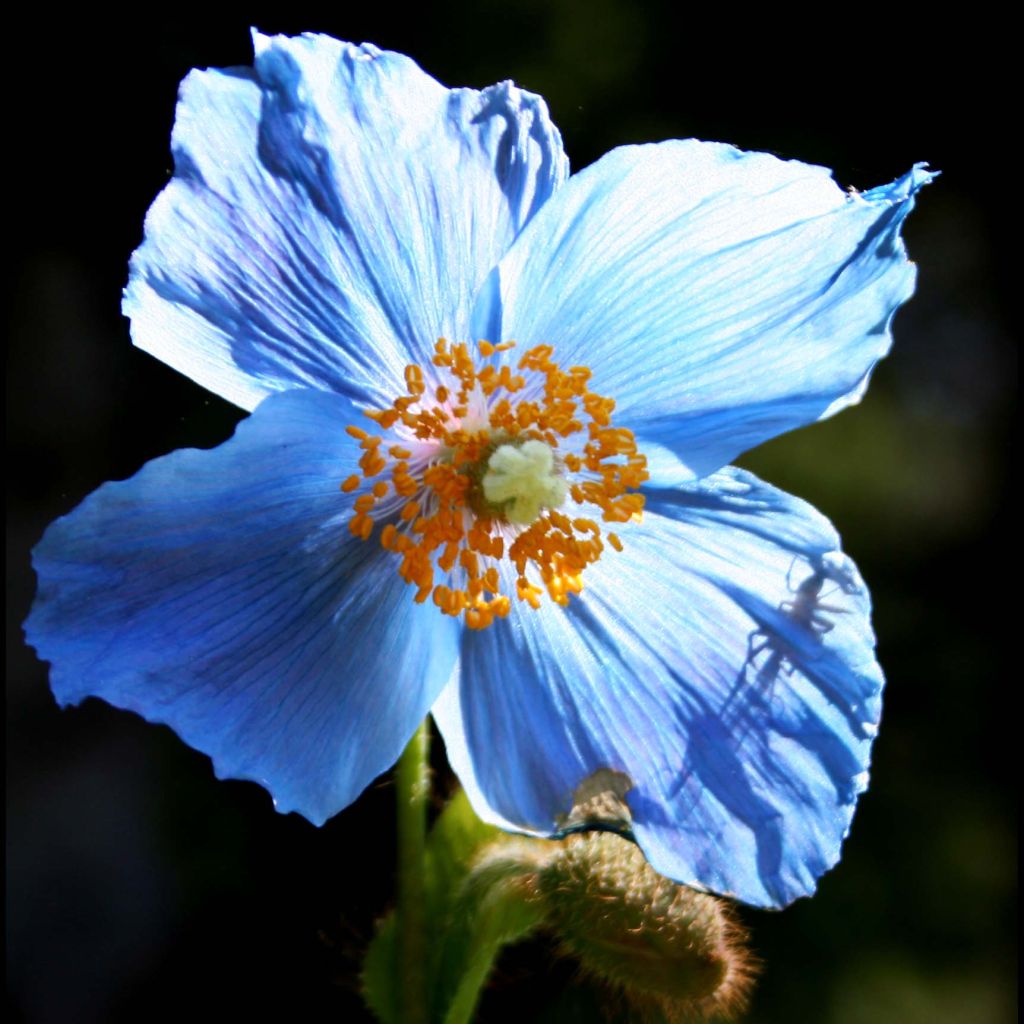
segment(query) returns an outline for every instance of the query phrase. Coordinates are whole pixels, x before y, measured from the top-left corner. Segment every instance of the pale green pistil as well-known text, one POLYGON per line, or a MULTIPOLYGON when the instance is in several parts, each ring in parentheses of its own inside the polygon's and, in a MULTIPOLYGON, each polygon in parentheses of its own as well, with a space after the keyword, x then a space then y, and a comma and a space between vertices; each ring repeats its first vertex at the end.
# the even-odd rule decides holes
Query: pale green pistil
POLYGON ((520 525, 529 525, 539 517, 542 509, 560 507, 567 495, 567 485, 556 469, 552 449, 542 441, 530 440, 519 446, 504 444, 498 447, 489 458, 486 472, 482 480, 483 495, 488 503, 501 507, 505 517, 509 522, 520 525))

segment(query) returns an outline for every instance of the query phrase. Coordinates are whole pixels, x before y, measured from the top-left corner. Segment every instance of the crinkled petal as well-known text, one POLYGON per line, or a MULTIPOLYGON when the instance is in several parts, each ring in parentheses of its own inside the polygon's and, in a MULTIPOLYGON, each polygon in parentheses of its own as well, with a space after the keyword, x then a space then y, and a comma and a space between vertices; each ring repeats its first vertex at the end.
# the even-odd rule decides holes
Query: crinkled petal
POLYGON ((651 492, 642 524, 622 528, 623 553, 608 552, 587 571, 584 593, 564 611, 552 605, 515 614, 483 631, 464 634, 460 671, 433 708, 454 766, 479 814, 502 826, 549 835, 563 826, 583 780, 624 773, 633 833, 653 866, 667 876, 760 906, 780 906, 814 890, 816 879, 836 862, 859 794, 866 785, 870 746, 879 720, 882 676, 874 655, 868 593, 829 523, 809 506, 738 470, 726 469, 693 488, 651 492))
POLYGON ((915 273, 899 236, 900 225, 913 206, 913 195, 934 176, 920 165, 892 184, 860 195, 839 190, 826 168, 691 140, 618 148, 574 177, 527 227, 491 277, 476 311, 476 323, 522 344, 552 344, 561 363, 592 366, 595 389, 617 400, 619 420, 667 458, 653 465, 663 486, 710 474, 741 452, 777 434, 820 419, 859 399, 873 364, 889 350, 891 316, 913 292, 915 273))
POLYGON ((39 593, 26 627, 28 640, 51 665, 51 687, 62 706, 93 695, 175 729, 185 741, 212 757, 218 776, 255 780, 271 791, 279 811, 298 811, 318 824, 351 802, 372 779, 393 764, 451 672, 457 652, 456 629, 431 608, 415 605, 390 556, 374 541, 357 541, 347 529, 353 496, 340 493, 339 482, 355 470, 359 450, 342 429, 357 416, 345 398, 308 389, 270 396, 227 442, 214 450, 181 450, 152 462, 127 481, 106 484, 50 527, 34 553, 39 593))
POLYGON ((483 90, 447 90, 405 56, 314 35, 266 38, 257 34, 255 68, 192 72, 183 82, 172 141, 176 174, 147 214, 145 242, 134 255, 124 305, 136 344, 246 410, 273 391, 298 385, 332 390, 366 402, 393 398, 406 362, 428 362, 437 336, 467 337, 469 311, 478 287, 517 234, 567 174, 567 162, 543 100, 506 83, 483 90))

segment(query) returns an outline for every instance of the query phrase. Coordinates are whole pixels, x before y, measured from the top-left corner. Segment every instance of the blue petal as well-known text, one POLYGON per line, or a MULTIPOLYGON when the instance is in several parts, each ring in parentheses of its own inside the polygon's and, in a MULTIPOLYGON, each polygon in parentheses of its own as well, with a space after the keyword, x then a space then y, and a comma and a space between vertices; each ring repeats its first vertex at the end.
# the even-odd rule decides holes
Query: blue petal
POLYGON ((622 530, 624 552, 610 552, 586 572, 584 593, 564 611, 550 605, 517 613, 483 632, 464 634, 460 673, 433 708, 454 765, 480 815, 500 825, 546 835, 559 829, 581 783, 603 769, 626 774, 631 787, 625 797, 636 839, 655 868, 669 877, 762 906, 780 906, 814 890, 816 879, 836 862, 859 794, 866 786, 869 749, 879 721, 882 677, 874 656, 868 594, 829 523, 809 506, 733 468, 687 490, 652 492, 642 523, 622 530))
POLYGON ((565 179, 568 165, 542 99, 506 83, 483 90, 446 90, 406 56, 310 34, 293 38, 255 36, 255 68, 193 72, 183 81, 173 137, 175 176, 147 214, 145 241, 133 257, 124 306, 135 343, 222 396, 249 410, 270 392, 297 385, 329 389, 366 402, 393 399, 407 361, 428 362, 438 335, 467 339, 469 309, 482 281, 536 210, 565 179))
POLYGON ((359 450, 342 429, 359 418, 346 399, 318 391, 293 391, 268 398, 228 441, 212 451, 182 450, 149 463, 131 480, 106 484, 49 529, 34 552, 39 594, 25 629, 29 641, 51 665, 51 685, 60 704, 78 703, 90 694, 174 728, 187 743, 212 756, 218 776, 255 780, 269 789, 280 812, 296 810, 318 824, 351 802, 372 779, 392 765, 451 672, 457 651, 456 628, 431 608, 415 605, 389 554, 374 541, 357 541, 347 530, 353 496, 340 493, 338 483, 355 470, 359 450))
POLYGON ((475 313, 478 324, 500 323, 500 335, 527 344, 550 343, 562 363, 592 366, 595 389, 617 400, 619 421, 672 457, 658 469, 664 486, 711 473, 743 451, 775 435, 829 415, 860 398, 873 364, 889 350, 892 313, 913 291, 915 274, 899 237, 900 225, 913 206, 913 194, 934 176, 919 166, 893 184, 859 195, 840 191, 827 169, 692 140, 617 149, 574 177, 528 226, 491 277, 475 313))

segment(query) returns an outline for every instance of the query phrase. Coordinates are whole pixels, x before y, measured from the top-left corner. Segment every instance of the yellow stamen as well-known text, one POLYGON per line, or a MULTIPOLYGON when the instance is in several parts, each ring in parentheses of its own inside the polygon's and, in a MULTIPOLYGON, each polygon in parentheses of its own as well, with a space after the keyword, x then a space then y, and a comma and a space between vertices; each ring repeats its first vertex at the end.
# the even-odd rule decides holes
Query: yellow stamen
MULTIPOLYGON (((383 431, 398 430, 392 441, 351 425, 345 430, 360 446, 359 470, 340 485, 348 494, 387 470, 390 480, 378 480, 354 502, 350 533, 365 540, 372 535, 376 519, 387 520, 380 533, 382 547, 399 555, 398 574, 416 589, 415 602, 431 601, 443 615, 462 616, 468 629, 482 629, 510 613, 510 595, 501 593, 503 559, 515 569, 514 597, 531 608, 539 608, 544 595, 562 607, 583 590, 583 571, 600 557, 605 548, 600 523, 623 523, 642 519, 643 497, 635 491, 647 479, 646 460, 638 451, 632 431, 611 424, 616 402, 589 390, 590 368, 579 365, 561 371, 548 344, 526 350, 515 364, 475 363, 467 345, 437 340, 430 371, 448 376, 445 384, 430 383, 437 404, 430 402, 423 368, 411 364, 404 371, 406 393, 395 398, 390 408, 365 410, 365 415, 383 431), (592 509, 590 515, 565 515, 557 507, 568 501, 592 509), (416 437, 419 448, 400 442, 416 437), (529 400, 517 395, 529 387, 529 400)), ((479 341, 477 348, 483 361, 510 350, 516 343, 479 341)), ((617 533, 604 533, 611 550, 623 550, 617 533)))

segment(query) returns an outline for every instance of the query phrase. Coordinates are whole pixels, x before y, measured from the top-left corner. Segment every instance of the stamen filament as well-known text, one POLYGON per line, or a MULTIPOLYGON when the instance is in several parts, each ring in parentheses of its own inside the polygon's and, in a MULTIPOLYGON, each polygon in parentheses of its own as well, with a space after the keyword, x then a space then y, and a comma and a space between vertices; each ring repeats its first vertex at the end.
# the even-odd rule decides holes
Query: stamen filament
POLYGON ((516 342, 477 343, 484 364, 477 366, 466 344, 438 340, 431 363, 450 380, 430 387, 435 399, 430 400, 423 368, 410 364, 404 371, 406 394, 396 397, 390 408, 365 410, 365 415, 384 432, 398 431, 393 441, 351 424, 345 431, 360 447, 359 470, 339 485, 345 494, 367 487, 355 500, 349 532, 366 541, 373 533, 376 517, 387 517, 380 533, 381 546, 400 555, 397 572, 416 589, 415 602, 431 601, 444 615, 463 616, 467 628, 483 629, 509 614, 512 600, 502 592, 502 564, 514 569, 514 596, 536 610, 544 595, 562 607, 583 590, 583 571, 600 557, 606 546, 621 552, 623 545, 617 533, 602 534, 601 524, 640 521, 644 497, 635 491, 647 478, 646 463, 630 430, 612 425, 615 401, 588 390, 591 372, 586 365, 560 369, 548 344, 526 350, 514 368, 507 362, 485 362, 510 351, 516 342), (567 501, 594 509, 596 516, 564 514, 558 507, 567 501), (413 438, 421 445, 415 449, 402 441, 413 438), (387 471, 389 479, 372 480, 387 471))

